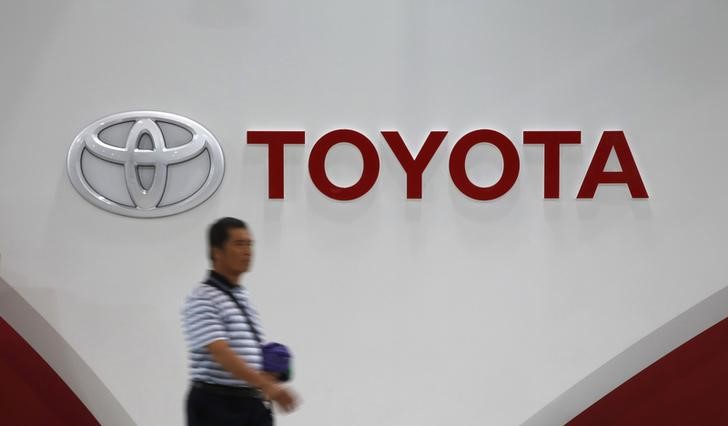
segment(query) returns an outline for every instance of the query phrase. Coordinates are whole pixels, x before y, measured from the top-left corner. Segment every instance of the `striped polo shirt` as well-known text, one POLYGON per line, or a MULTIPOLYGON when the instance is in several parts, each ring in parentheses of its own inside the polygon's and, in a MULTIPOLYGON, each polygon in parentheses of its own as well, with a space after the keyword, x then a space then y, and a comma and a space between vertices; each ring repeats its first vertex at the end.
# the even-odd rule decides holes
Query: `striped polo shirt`
MULTIPOLYGON (((192 380, 231 386, 248 386, 247 382, 235 378, 214 359, 205 346, 216 340, 226 340, 234 352, 251 367, 257 370, 262 370, 262 358, 260 346, 256 340, 248 322, 239 308, 226 293, 212 286, 202 283, 194 289, 187 298, 182 311, 183 326, 188 347, 190 375, 192 380)), ((250 304, 247 288, 231 284, 220 274, 210 270, 210 278, 229 289, 240 304, 244 306, 262 340, 265 341, 257 312, 250 304)))

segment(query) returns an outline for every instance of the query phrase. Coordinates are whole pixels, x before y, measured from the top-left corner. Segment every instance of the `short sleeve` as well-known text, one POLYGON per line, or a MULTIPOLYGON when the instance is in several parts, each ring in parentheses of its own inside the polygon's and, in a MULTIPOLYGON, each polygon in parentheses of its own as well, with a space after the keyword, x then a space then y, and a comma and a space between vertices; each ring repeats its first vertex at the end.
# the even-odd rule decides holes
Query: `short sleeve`
POLYGON ((189 296, 183 312, 183 324, 188 345, 191 350, 197 350, 202 348, 216 340, 228 340, 226 329, 218 308, 214 305, 212 301, 203 294, 189 296))

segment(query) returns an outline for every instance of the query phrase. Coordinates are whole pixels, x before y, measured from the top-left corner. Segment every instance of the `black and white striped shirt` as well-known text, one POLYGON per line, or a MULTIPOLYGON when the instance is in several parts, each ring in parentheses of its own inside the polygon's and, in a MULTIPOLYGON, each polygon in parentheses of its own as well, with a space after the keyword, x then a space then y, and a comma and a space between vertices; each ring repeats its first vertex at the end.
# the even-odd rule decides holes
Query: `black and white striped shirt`
MULTIPOLYGON (((189 363, 191 379, 211 383, 233 386, 249 386, 246 382, 236 378, 213 359, 206 346, 216 340, 226 340, 230 346, 250 367, 258 370, 262 370, 262 360, 261 349, 244 315, 230 297, 219 289, 203 283, 194 289, 187 298, 182 312, 183 324, 189 352, 189 363)), ((210 270, 210 277, 218 283, 227 287, 235 297, 245 308, 261 338, 264 342, 263 332, 257 312, 251 307, 247 289, 239 285, 232 285, 220 274, 210 270)))

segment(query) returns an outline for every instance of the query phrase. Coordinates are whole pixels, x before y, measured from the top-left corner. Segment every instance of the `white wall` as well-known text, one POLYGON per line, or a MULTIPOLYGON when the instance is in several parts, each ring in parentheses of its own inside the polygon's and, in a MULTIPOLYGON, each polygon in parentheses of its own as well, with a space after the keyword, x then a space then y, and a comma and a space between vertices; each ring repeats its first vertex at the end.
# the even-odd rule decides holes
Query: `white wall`
MULTIPOLYGON (((21 2, 0 6, 1 93, 0 114, 0 277, 19 292, 71 345, 139 425, 181 425, 187 370, 178 313, 185 295, 205 273, 205 226, 222 215, 247 219, 257 240, 254 271, 245 277, 271 338, 290 344, 297 356, 296 388, 305 400, 300 412, 279 419, 282 425, 367 425, 518 424, 634 342, 727 284, 723 245, 728 235, 724 158, 728 60, 724 54, 728 6, 723 2, 449 2, 219 1, 21 2), (137 109, 169 111, 195 119, 215 133, 225 151, 227 170, 222 186, 210 200, 194 210, 168 218, 145 220, 112 215, 89 204, 76 193, 65 174, 65 155, 76 133, 103 115, 137 109), (326 199, 309 181, 306 160, 313 141, 329 130, 342 127, 358 129, 379 144, 382 167, 376 187, 363 198, 346 204, 326 199), (522 170, 516 186, 503 198, 487 203, 468 200, 450 182, 446 152, 459 136, 478 127, 498 129, 518 144, 522 170), (624 187, 601 187, 595 200, 574 200, 602 130, 624 129, 651 199, 633 201, 624 187), (397 128, 415 150, 432 128, 451 132, 425 174, 422 201, 405 200, 405 175, 377 131, 397 128), (286 149, 286 200, 267 199, 267 150, 245 144, 246 129, 302 129, 307 131, 307 147, 286 149), (522 130, 582 129, 582 144, 562 152, 561 200, 543 200, 542 148, 521 146, 522 130)), ((362 166, 354 150, 341 147, 329 159, 332 174, 339 183, 353 182, 362 166)), ((499 163, 492 150, 476 148, 468 162, 474 180, 484 184, 498 176, 499 163)))

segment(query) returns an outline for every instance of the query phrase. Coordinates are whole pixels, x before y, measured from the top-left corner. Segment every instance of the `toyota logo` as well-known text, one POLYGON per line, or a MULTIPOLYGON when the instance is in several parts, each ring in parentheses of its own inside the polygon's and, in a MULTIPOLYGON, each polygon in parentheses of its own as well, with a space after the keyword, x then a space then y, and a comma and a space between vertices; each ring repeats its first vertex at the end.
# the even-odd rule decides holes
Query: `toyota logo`
POLYGON ((213 135, 205 128, 193 120, 170 113, 150 111, 134 111, 115 114, 96 121, 81 131, 71 145, 67 159, 68 175, 75 189, 88 201, 100 208, 121 215, 146 218, 173 215, 193 208, 207 200, 220 185, 224 172, 224 159, 221 147, 213 135))

